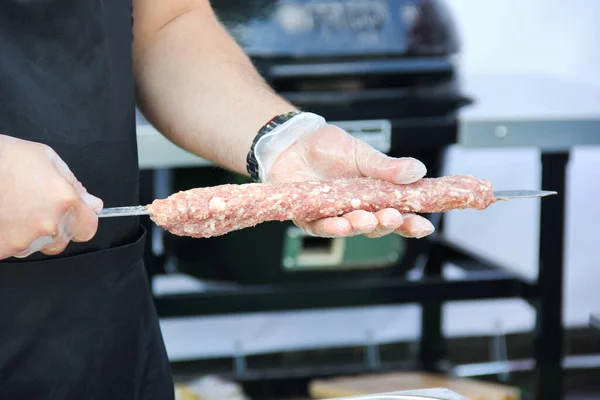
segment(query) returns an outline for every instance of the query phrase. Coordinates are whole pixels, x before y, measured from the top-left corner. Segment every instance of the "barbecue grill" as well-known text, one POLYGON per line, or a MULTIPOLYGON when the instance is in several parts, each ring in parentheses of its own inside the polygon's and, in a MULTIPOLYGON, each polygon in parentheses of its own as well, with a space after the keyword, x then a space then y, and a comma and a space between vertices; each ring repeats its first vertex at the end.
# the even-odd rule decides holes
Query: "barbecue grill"
MULTIPOLYGON (((457 70, 459 43, 452 19, 442 0, 214 0, 212 4, 219 18, 248 54, 262 75, 274 89, 302 109, 317 113, 389 155, 417 157, 428 166, 429 176, 439 176, 444 147, 457 142, 457 110, 471 101, 461 94, 457 70)), ((401 274, 413 266, 418 255, 423 252, 423 241, 408 241, 396 236, 372 239, 362 237, 331 239, 306 237, 293 224, 274 222, 204 241, 165 235, 165 253, 181 271, 204 279, 233 280, 248 283, 331 279, 371 276, 375 274, 401 274)), ((174 169, 172 192, 193 187, 246 182, 242 177, 211 167, 174 169)))

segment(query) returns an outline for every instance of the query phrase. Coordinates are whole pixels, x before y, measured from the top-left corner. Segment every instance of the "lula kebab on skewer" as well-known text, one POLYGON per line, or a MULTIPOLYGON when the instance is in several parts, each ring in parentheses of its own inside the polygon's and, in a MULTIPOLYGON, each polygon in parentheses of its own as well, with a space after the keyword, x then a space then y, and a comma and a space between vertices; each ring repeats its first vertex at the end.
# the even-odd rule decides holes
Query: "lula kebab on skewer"
POLYGON ((471 209, 484 210, 494 203, 515 198, 533 198, 556 194, 551 191, 494 191, 491 182, 471 175, 451 175, 438 178, 425 178, 411 184, 400 185, 372 178, 344 178, 322 181, 308 181, 288 183, 265 183, 225 184, 217 186, 197 188, 178 192, 163 199, 158 199, 145 206, 122 207, 105 209, 99 212, 99 217, 115 217, 133 215, 147 215, 160 227, 176 235, 198 238, 205 238, 222 235, 269 221, 295 221, 308 222, 327 217, 333 217, 357 210, 362 210, 374 212, 390 207, 404 213, 436 213, 459 209, 471 209))

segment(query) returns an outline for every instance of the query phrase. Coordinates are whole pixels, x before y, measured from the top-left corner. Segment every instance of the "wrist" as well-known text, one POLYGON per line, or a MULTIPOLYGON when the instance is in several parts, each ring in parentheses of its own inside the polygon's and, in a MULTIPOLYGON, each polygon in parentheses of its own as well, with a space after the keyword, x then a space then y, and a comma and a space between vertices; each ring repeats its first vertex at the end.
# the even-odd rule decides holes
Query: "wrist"
POLYGON ((270 170, 281 153, 283 152, 304 135, 313 132, 327 123, 323 117, 313 113, 296 111, 290 113, 277 115, 261 128, 255 138, 247 158, 247 168, 249 173, 254 180, 264 182, 268 180, 270 170))

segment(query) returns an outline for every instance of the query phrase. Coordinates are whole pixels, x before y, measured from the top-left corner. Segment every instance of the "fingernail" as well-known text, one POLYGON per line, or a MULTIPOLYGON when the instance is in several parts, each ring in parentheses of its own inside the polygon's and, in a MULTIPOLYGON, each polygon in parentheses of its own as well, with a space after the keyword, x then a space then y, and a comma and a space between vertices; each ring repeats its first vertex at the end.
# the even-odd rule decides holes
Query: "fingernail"
POLYGON ((362 228, 366 230, 371 230, 375 228, 378 224, 378 221, 376 217, 372 214, 367 214, 360 218, 359 223, 362 228))
POLYGON ((404 221, 404 216, 399 212, 397 210, 391 209, 389 213, 386 215, 381 224, 382 228, 386 229, 390 229, 391 228, 395 229, 400 226, 401 226, 404 221))
POLYGON ((352 236, 354 233, 352 227, 352 226, 349 221, 340 219, 336 221, 333 230, 333 232, 329 232, 329 235, 326 237, 330 237, 332 238, 337 237, 341 237, 352 236))
POLYGON ((414 237, 418 239, 422 238, 431 234, 435 231, 435 227, 433 225, 429 220, 425 219, 421 219, 417 226, 415 230, 416 232, 414 236, 414 237))
POLYGON ((84 193, 82 197, 84 201, 91 208, 95 211, 99 211, 103 206, 103 201, 97 197, 94 196, 86 192, 87 193, 84 193))
POLYGON ((407 166, 398 172, 398 176, 397 179, 399 183, 411 183, 419 180, 423 178, 427 173, 427 169, 425 165, 420 161, 416 159, 412 158, 407 158, 409 161, 407 166))

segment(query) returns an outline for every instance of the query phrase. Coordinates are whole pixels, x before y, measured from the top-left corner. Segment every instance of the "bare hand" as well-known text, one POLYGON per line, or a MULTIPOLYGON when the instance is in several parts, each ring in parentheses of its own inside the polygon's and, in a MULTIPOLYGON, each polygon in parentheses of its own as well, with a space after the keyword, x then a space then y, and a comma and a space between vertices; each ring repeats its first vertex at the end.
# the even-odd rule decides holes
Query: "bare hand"
MULTIPOLYGON (((278 157, 270 171, 267 181, 278 182, 289 182, 316 179, 320 180, 347 177, 372 177, 400 184, 408 184, 419 180, 426 175, 426 167, 419 161, 412 158, 393 158, 376 150, 365 142, 355 138, 338 127, 331 125, 326 125, 302 137, 288 148, 278 157)), ((309 234, 326 237, 349 236, 361 234, 374 238, 393 233, 399 234, 405 237, 420 238, 431 234, 434 230, 433 226, 426 218, 413 214, 403 214, 393 209, 386 209, 375 213, 360 210, 351 212, 340 217, 326 218, 307 224, 296 223, 309 234)))
POLYGON ((49 146, 0 135, 0 178, 2 194, 0 198, 0 259, 15 257, 22 258, 39 251, 48 255, 60 254, 71 241, 85 242, 90 240, 96 233, 98 222, 96 212, 102 209, 103 201, 89 194, 58 155, 49 146))

